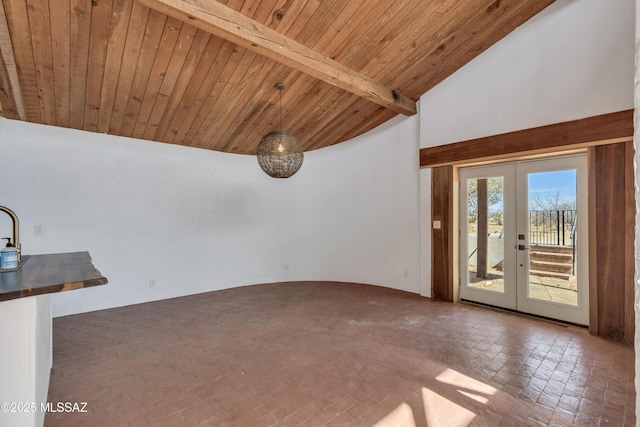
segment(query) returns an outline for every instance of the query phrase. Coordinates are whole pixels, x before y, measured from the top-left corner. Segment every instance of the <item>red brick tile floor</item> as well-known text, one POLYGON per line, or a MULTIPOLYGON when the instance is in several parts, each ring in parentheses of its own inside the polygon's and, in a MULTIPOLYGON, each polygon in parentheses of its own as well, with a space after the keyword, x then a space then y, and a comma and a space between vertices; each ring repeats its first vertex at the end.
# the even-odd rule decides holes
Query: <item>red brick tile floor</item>
POLYGON ((562 426, 635 425, 634 349, 588 335, 586 330, 467 305, 438 302, 409 293, 366 285, 324 282, 291 282, 244 287, 53 319, 53 365, 49 395, 49 402, 87 402, 86 413, 47 413, 45 426, 324 426, 562 426))

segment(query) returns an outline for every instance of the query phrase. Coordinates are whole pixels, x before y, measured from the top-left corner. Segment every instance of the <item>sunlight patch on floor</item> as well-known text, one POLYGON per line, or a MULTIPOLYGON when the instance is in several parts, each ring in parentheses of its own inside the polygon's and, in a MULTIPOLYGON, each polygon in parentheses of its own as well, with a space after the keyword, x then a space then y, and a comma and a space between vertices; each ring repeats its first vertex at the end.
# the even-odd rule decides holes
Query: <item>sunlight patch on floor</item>
POLYGON ((488 404, 491 397, 497 393, 497 389, 489 385, 462 374, 448 367, 438 375, 435 379, 444 385, 451 387, 440 391, 440 393, 425 387, 422 388, 422 392, 427 425, 431 427, 466 427, 476 418, 476 414, 470 409, 469 399, 484 405, 488 404))
POLYGON ((406 403, 402 403, 396 408, 375 424, 374 427, 416 427, 415 418, 412 410, 410 406, 406 403))
POLYGON ((435 392, 427 388, 423 387, 422 392, 427 423, 428 427, 467 427, 477 415, 473 412, 457 404, 435 392))
MULTIPOLYGON (((489 385, 462 374, 452 369, 448 368, 435 378, 436 380, 443 383, 457 387, 459 392, 463 392, 460 388, 469 394, 491 396, 495 395, 497 393, 497 389, 489 385)), ((488 399, 486 398, 482 398, 487 401, 477 400, 483 403, 487 403, 488 399)))

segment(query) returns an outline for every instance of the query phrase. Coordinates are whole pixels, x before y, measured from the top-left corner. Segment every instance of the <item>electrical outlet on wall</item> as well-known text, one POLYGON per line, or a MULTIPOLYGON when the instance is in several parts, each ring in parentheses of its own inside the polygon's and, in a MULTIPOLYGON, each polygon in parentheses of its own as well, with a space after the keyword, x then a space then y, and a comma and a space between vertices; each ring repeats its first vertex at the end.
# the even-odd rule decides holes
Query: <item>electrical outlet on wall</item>
POLYGON ((151 278, 150 280, 149 278, 149 287, 155 287, 155 279, 151 278))
POLYGON ((36 224, 38 225, 34 225, 34 235, 37 236, 42 236, 44 233, 44 226, 40 224, 36 224))

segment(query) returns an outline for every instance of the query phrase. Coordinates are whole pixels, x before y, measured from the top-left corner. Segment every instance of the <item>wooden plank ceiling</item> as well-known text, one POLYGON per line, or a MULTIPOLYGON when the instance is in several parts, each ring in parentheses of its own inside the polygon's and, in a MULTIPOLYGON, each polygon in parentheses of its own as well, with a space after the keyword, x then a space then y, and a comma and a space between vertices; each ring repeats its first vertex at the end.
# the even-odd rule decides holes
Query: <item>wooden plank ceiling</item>
POLYGON ((11 119, 242 154, 254 154, 262 135, 279 128, 279 94, 273 86, 281 81, 288 87, 282 94, 283 128, 297 135, 306 151, 328 146, 362 134, 402 112, 409 115, 419 97, 555 0, 258 0, 8 0, 3 0, 0 12, 0 114, 11 119), (233 22, 227 30, 219 28, 220 22, 233 22))

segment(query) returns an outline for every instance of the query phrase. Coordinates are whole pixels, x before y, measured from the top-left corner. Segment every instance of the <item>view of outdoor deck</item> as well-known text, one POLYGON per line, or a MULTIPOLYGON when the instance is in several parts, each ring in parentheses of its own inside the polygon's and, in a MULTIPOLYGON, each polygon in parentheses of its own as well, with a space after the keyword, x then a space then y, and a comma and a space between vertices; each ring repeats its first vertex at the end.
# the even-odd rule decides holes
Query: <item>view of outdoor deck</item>
MULTIPOLYGON (((529 194, 526 228, 528 236, 518 235, 518 244, 527 243, 520 248, 528 251, 528 298, 577 306, 578 302, 578 292, 576 272, 576 253, 578 241, 577 230, 577 212, 575 206, 575 196, 569 201, 563 199, 557 194, 529 194)), ((475 288, 505 293, 504 270, 505 249, 504 232, 503 177, 493 177, 486 179, 468 180, 468 213, 467 218, 468 256, 468 286, 475 288)))

